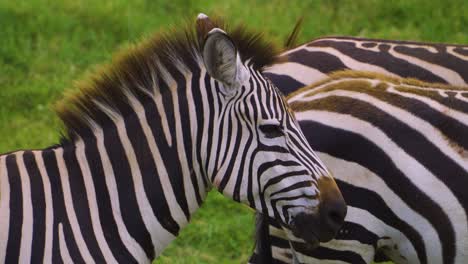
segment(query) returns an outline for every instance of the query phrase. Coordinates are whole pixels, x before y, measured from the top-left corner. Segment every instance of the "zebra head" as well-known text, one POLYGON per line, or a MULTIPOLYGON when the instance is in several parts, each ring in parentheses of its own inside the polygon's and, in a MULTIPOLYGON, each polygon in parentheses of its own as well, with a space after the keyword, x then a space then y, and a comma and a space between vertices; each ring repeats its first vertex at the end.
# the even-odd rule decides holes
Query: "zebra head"
POLYGON ((206 73, 211 77, 206 89, 213 89, 213 104, 219 109, 213 118, 213 135, 204 135, 219 145, 212 148, 204 155, 207 179, 223 194, 248 205, 279 221, 290 236, 291 240, 299 238, 316 245, 321 241, 327 241, 333 238, 343 222, 346 212, 346 206, 342 196, 329 172, 310 147, 293 115, 280 92, 271 82, 263 77, 261 72, 239 48, 242 43, 236 43, 230 35, 218 27, 205 15, 199 15, 197 22, 199 38, 203 38, 201 50, 206 73))

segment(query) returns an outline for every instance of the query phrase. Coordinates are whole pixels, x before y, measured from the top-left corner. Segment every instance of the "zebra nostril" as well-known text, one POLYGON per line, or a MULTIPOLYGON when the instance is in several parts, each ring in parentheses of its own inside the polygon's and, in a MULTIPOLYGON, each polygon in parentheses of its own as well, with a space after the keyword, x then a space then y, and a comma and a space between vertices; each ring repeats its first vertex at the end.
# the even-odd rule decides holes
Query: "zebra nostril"
POLYGON ((320 228, 321 226, 320 233, 320 242, 326 242, 334 238, 340 229, 344 222, 344 219, 346 215, 346 206, 344 202, 336 201, 329 201, 325 203, 321 202, 319 213, 320 211, 320 217, 321 221, 320 228))
POLYGON ((333 223, 340 225, 342 224, 344 220, 344 215, 337 211, 330 211, 329 216, 330 221, 333 223))
POLYGON ((342 225, 344 223, 344 219, 346 215, 347 209, 346 205, 342 201, 338 200, 339 201, 335 201, 324 203, 320 206, 324 209, 321 210, 321 214, 324 214, 324 218, 325 222, 330 228, 338 230, 342 225))
POLYGON ((320 236, 323 242, 330 240, 335 236, 343 224, 347 211, 347 207, 345 202, 340 192, 337 187, 335 182, 330 178, 324 178, 320 179, 318 183, 320 192, 320 203, 319 210, 321 222, 321 234, 320 236))

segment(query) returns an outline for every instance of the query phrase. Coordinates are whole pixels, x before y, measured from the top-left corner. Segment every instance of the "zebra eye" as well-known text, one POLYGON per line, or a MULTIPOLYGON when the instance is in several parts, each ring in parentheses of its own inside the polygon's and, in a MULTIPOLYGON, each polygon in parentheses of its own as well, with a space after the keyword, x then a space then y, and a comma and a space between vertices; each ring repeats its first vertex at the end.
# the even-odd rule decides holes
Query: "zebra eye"
POLYGON ((264 125, 260 125, 260 129, 264 135, 268 138, 276 138, 284 135, 283 130, 280 124, 262 124, 264 125))

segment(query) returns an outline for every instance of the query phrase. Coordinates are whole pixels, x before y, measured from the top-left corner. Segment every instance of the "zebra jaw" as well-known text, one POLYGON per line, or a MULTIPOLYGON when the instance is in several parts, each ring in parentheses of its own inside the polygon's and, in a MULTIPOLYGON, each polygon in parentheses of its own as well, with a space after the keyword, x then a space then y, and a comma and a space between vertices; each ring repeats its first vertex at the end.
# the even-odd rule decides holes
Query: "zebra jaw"
POLYGON ((302 222, 298 221, 291 220, 289 225, 287 228, 283 227, 293 251, 298 251, 300 252, 305 250, 303 249, 312 250, 318 247, 320 243, 319 239, 315 232, 310 230, 305 227, 302 222))
MULTIPOLYGON (((318 232, 310 226, 316 226, 316 223, 320 223, 317 217, 317 212, 314 213, 315 210, 310 209, 306 208, 303 208, 301 213, 296 214, 289 222, 289 227, 291 228, 292 234, 296 237, 300 238, 315 248, 318 246, 320 238, 318 232)), ((290 240, 293 241, 295 240, 290 240)))

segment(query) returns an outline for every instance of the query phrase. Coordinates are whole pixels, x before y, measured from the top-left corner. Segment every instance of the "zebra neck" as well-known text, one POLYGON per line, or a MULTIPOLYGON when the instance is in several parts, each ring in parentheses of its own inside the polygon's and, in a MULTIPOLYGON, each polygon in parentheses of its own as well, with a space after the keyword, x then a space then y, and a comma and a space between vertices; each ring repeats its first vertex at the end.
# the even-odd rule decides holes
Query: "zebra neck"
MULTIPOLYGON (((15 241, 14 248, 24 243, 33 250, 44 250, 44 260, 66 259, 76 262, 92 263, 94 259, 100 262, 147 262, 157 256, 174 239, 203 201, 209 187, 208 180, 204 177, 201 154, 203 147, 200 129, 205 126, 204 112, 194 108, 201 104, 199 90, 172 89, 144 102, 130 101, 131 111, 119 113, 106 112, 108 121, 102 126, 91 124, 88 132, 62 145, 38 151, 22 151, 0 156, 0 177, 1 197, 0 209, 12 202, 19 202, 12 208, 24 208, 19 216, 17 210, 2 210, 0 224, 0 249, 7 245, 1 241, 15 241), (27 240, 38 235, 45 236, 45 248, 41 240, 27 240), (45 198, 31 200, 29 193, 45 198), (22 219, 24 224, 16 225, 10 221, 22 219), (6 238, 21 233, 24 239, 16 237, 6 238)), ((176 84, 186 84, 188 80, 176 84)))
MULTIPOLYGON (((150 259, 159 255, 168 244, 177 236, 179 232, 188 222, 191 216, 200 206, 207 192, 207 181, 203 178, 196 161, 199 160, 193 146, 196 136, 192 135, 194 129, 189 118, 181 118, 186 106, 181 106, 187 91, 180 89, 172 89, 145 102, 130 101, 131 112, 124 115, 114 116, 113 120, 103 127, 94 126, 91 135, 80 138, 62 148, 55 149, 58 164, 62 163, 60 173, 63 189, 65 205, 73 204, 71 200, 83 200, 79 196, 85 193, 88 198, 88 204, 83 204, 82 208, 73 208, 66 211, 77 212, 77 217, 88 214, 96 219, 102 219, 104 214, 111 212, 115 223, 120 222, 119 237, 112 237, 102 240, 128 250, 135 259, 142 259, 142 252, 150 259), (100 208, 113 208, 102 213, 100 208), (71 188, 66 188, 67 178, 71 188), (91 203, 95 200, 95 206, 91 203)), ((114 224, 101 221, 94 229, 114 224)), ((78 218, 79 226, 92 227, 92 223, 81 222, 78 218)))
MULTIPOLYGON (((183 111, 180 101, 187 100, 175 89, 169 93, 159 95, 151 102, 142 103, 140 109, 135 102, 132 102, 134 113, 114 122, 112 126, 94 130, 94 138, 77 140, 74 145, 77 158, 87 156, 87 152, 99 153, 95 160, 101 160, 105 179, 115 177, 114 191, 110 190, 109 184, 105 186, 109 193, 116 193, 118 197, 110 198, 120 200, 120 208, 134 208, 134 212, 129 212, 125 215, 134 214, 133 219, 129 223, 140 223, 141 228, 147 233, 143 248, 148 247, 149 241, 157 257, 170 242, 188 222, 192 214, 199 208, 207 192, 207 182, 199 171, 193 149, 192 130, 188 118, 180 118, 183 111)), ((91 178, 101 177, 90 171, 91 178)))
MULTIPOLYGON (((181 160, 179 151, 165 145, 161 147, 143 134, 136 126, 125 126, 117 121, 115 130, 110 129, 96 130, 93 138, 85 138, 75 141, 73 145, 58 148, 54 150, 57 160, 61 180, 64 203, 66 207, 76 205, 82 195, 86 194, 88 203, 79 208, 65 208, 69 219, 75 218, 69 214, 75 214, 76 221, 81 226, 93 227, 94 231, 112 223, 107 223, 101 220, 110 216, 104 216, 103 208, 111 208, 112 217, 116 223, 122 223, 117 241, 122 241, 126 249, 136 248, 132 254, 134 258, 144 252, 150 259, 159 255, 168 244, 177 236, 179 232, 188 222, 192 213, 196 211, 206 195, 205 185, 201 185, 202 189, 192 182, 198 181, 193 168, 189 167, 187 160, 181 160), (88 223, 79 217, 88 215, 100 223, 88 223), (123 236, 134 237, 135 241, 124 241, 123 236)), ((116 243, 112 237, 106 238, 108 244, 116 243)))
POLYGON ((163 70, 154 78, 157 82, 153 83, 154 87, 147 87, 125 94, 128 105, 122 106, 118 109, 104 105, 98 105, 100 111, 106 115, 99 115, 96 126, 90 121, 90 133, 83 133, 83 137, 76 139, 73 143, 75 148, 95 148, 94 152, 100 154, 96 159, 104 162, 107 156, 104 168, 109 168, 106 174, 113 175, 121 208, 136 208, 134 213, 130 213, 134 219, 132 225, 145 228, 147 234, 143 244, 152 244, 157 256, 188 222, 192 213, 198 209, 206 195, 209 183, 202 172, 201 141, 201 128, 209 118, 204 111, 208 103, 201 93, 211 93, 204 90, 206 71, 195 66, 189 68, 179 63, 172 68, 163 70), (130 199, 126 196, 134 194, 130 199))
MULTIPOLYGON (((154 143, 165 138, 146 138, 142 127, 129 122, 115 122, 114 127, 96 128, 91 136, 83 137, 63 145, 35 151, 20 151, 0 156, 0 217, 0 250, 7 246, 6 241, 15 241, 14 247, 24 244, 35 250, 44 250, 44 260, 70 259, 74 262, 120 262, 147 262, 159 254, 188 222, 192 213, 199 207, 206 195, 206 186, 196 166, 180 153, 180 139, 176 132, 171 144, 154 143), (44 240, 28 240, 35 236, 44 237, 44 240), (11 202, 19 210, 9 210, 11 202), (24 239, 13 237, 21 233, 24 239), (16 226, 14 222, 23 223, 16 226), (35 197, 32 201, 30 194, 35 197)), ((173 125, 168 122, 170 131, 173 125)), ((192 151, 189 145, 186 151, 192 151)))

